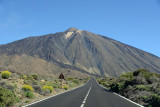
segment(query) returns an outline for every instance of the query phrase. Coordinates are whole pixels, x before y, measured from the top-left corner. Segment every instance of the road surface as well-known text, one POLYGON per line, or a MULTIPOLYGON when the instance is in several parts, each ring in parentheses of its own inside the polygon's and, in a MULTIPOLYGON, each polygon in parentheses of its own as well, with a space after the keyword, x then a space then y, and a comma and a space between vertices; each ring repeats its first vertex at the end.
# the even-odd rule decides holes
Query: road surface
POLYGON ((128 101, 124 99, 117 95, 113 94, 113 93, 108 91, 104 88, 99 86, 96 81, 95 79, 90 79, 87 84, 81 87, 76 89, 59 95, 48 99, 32 105, 26 107, 139 107, 139 106, 128 101))

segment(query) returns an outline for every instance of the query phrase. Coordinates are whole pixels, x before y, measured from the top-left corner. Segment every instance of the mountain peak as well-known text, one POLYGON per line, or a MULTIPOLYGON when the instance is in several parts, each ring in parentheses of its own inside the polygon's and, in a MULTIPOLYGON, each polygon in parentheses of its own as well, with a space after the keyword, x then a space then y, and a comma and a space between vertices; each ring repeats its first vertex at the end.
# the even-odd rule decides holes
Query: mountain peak
POLYGON ((74 32, 78 31, 78 29, 74 27, 69 28, 67 31, 70 32, 74 32))

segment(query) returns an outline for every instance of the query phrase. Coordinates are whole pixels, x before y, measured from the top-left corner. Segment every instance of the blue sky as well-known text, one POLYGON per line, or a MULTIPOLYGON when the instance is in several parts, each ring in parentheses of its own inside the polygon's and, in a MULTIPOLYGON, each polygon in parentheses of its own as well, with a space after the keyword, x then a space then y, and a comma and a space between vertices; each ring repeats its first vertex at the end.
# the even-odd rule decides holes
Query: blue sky
POLYGON ((52 33, 60 32, 65 30, 71 27, 75 27, 81 30, 85 30, 106 36, 138 48, 156 55, 160 57, 160 0, 0 0, 0 44, 5 44, 17 40, 31 36, 37 36, 52 33))

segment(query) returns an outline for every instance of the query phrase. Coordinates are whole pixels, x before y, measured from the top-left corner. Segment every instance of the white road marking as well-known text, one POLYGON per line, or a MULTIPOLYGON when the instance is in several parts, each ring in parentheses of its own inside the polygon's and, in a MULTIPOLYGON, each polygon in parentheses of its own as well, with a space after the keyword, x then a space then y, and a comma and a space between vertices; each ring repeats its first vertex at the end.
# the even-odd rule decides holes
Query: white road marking
POLYGON ((91 88, 92 87, 90 87, 82 103, 80 107, 84 107, 84 105, 90 92, 91 88))
POLYGON ((83 107, 85 105, 83 104, 79 107, 83 107))
MULTIPOLYGON (((135 102, 131 101, 131 100, 124 97, 114 92, 112 93, 130 102, 140 107, 145 107, 135 102)), ((107 88, 101 85, 97 82, 95 78, 94 78, 98 85, 103 88, 107 89, 107 88)))

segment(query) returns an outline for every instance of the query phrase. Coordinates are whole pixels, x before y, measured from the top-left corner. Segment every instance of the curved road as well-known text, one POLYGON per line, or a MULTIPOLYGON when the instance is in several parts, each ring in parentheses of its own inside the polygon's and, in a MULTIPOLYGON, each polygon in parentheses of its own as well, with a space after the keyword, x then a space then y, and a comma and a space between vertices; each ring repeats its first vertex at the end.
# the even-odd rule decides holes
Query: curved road
POLYGON ((95 79, 90 79, 87 84, 81 87, 76 89, 59 95, 54 97, 52 97, 46 100, 44 100, 38 103, 32 105, 26 107, 139 107, 139 106, 132 103, 124 99, 119 96, 112 93, 108 91, 104 88, 98 85, 95 79))

